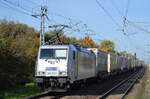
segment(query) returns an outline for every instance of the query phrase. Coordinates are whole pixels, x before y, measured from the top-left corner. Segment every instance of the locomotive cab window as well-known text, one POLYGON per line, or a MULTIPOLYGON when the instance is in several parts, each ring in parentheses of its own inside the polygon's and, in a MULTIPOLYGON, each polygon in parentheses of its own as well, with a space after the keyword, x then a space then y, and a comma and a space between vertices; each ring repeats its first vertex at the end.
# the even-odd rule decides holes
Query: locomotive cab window
POLYGON ((41 49, 40 54, 40 59, 66 59, 67 57, 67 49, 41 49))

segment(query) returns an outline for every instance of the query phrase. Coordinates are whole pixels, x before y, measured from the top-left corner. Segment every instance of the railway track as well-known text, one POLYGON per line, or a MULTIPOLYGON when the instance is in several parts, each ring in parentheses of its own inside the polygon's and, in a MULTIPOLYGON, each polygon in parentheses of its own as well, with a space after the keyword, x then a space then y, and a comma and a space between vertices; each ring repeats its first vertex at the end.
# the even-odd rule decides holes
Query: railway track
POLYGON ((140 78, 144 75, 144 68, 142 69, 139 71, 138 71, 130 76, 126 79, 122 81, 106 92, 97 99, 124 99, 126 95, 127 95, 130 90, 138 80, 140 78))
POLYGON ((90 84, 90 86, 88 85, 82 88, 78 88, 74 90, 71 90, 67 92, 61 92, 53 93, 49 91, 45 92, 32 96, 24 98, 25 99, 106 99, 104 98, 113 99, 120 99, 121 97, 124 98, 124 97, 136 82, 138 78, 139 78, 144 74, 143 69, 141 69, 134 73, 128 72, 121 74, 117 78, 117 76, 113 78, 95 83, 95 82, 90 84), (118 98, 114 98, 114 96, 116 97, 120 97, 118 98), (116 87, 113 87, 114 86, 116 87))
POLYGON ((46 98, 47 99, 48 96, 48 99, 59 99, 61 97, 66 96, 66 93, 68 92, 57 92, 57 93, 49 91, 47 91, 34 95, 27 97, 23 98, 26 99, 45 99, 46 98))
POLYGON ((25 99, 34 99, 42 97, 48 94, 49 92, 50 91, 47 91, 34 95, 23 98, 25 99))

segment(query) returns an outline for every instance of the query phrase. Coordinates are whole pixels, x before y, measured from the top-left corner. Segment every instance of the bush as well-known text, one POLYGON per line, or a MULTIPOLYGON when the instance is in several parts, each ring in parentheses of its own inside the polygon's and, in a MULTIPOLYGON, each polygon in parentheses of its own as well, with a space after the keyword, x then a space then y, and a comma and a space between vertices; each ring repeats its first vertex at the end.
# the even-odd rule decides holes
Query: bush
POLYGON ((4 89, 12 87, 14 87, 19 84, 25 84, 25 83, 33 81, 34 71, 34 65, 36 57, 37 51, 39 44, 39 39, 37 34, 39 33, 35 32, 33 28, 30 28, 26 25, 18 23, 13 22, 9 22, 5 20, 0 22, 0 89, 4 89))

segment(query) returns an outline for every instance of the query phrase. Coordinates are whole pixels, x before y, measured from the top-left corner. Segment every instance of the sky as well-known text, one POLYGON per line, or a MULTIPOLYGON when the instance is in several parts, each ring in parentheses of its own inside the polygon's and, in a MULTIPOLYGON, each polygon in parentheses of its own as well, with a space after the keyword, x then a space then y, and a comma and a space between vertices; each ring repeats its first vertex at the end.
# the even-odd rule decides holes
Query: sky
POLYGON ((48 8, 47 14, 49 18, 49 20, 46 19, 45 28, 46 32, 47 31, 51 29, 47 28, 50 25, 62 24, 74 26, 73 27, 74 30, 68 29, 64 30, 66 35, 78 38, 81 38, 85 36, 85 33, 89 33, 88 35, 97 43, 102 40, 110 40, 114 42, 116 46, 116 50, 121 51, 125 51, 133 54, 137 52, 137 57, 148 62, 149 62, 150 58, 150 53, 148 53, 150 49, 150 39, 149 41, 150 33, 150 14, 148 11, 150 8, 149 3, 150 5, 150 0, 94 0, 0 0, 0 19, 5 19, 22 23, 27 24, 31 27, 33 27, 37 30, 39 31, 40 29, 40 20, 31 16, 31 15, 40 13, 40 7, 46 5, 48 8), (123 19, 125 16, 126 18, 130 23, 126 23, 124 27, 123 28, 123 19), (125 32, 121 31, 124 28, 125 32), (79 31, 74 31, 76 30, 81 30, 79 31), (24 12, 20 12, 20 10, 22 11, 24 12), (77 24, 76 26, 74 25, 77 24))

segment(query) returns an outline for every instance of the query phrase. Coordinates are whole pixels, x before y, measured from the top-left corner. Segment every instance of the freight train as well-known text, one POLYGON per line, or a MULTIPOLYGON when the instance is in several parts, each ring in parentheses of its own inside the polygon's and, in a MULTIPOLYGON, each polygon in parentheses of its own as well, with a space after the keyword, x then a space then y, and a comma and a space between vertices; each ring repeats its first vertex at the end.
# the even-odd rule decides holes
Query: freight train
POLYGON ((109 54, 100 50, 97 48, 86 48, 77 46, 72 44, 67 44, 69 45, 46 45, 40 46, 38 54, 38 56, 36 64, 36 68, 35 72, 36 80, 35 80, 40 88, 45 89, 57 90, 58 89, 68 89, 73 85, 79 83, 79 82, 86 83, 86 81, 92 78, 101 79, 108 77, 111 75, 113 75, 136 68, 143 65, 143 61, 140 61, 134 57, 127 58, 120 56, 116 54, 109 54))

